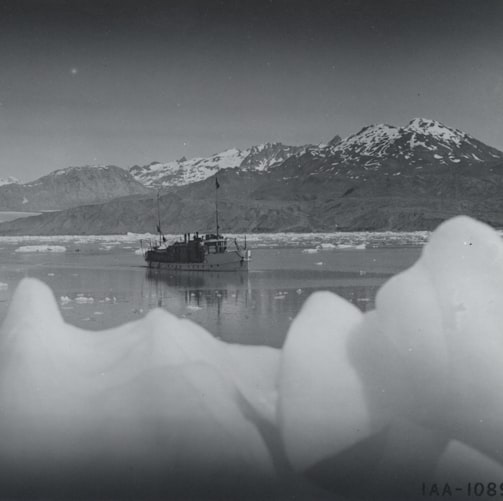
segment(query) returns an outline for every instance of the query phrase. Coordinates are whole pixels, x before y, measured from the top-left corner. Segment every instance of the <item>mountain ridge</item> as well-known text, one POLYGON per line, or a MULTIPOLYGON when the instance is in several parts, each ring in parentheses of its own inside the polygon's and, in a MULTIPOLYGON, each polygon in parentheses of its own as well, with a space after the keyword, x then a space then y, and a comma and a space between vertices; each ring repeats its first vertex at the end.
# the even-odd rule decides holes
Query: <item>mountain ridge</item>
MULTIPOLYGON (((193 183, 171 187, 161 198, 161 215, 164 231, 171 233, 208 230, 214 228, 215 178, 218 172, 220 220, 224 232, 314 231, 431 230, 446 218, 459 214, 465 214, 503 228, 503 153, 458 130, 450 128, 435 120, 413 119, 404 128, 381 124, 368 126, 347 138, 322 145, 306 147, 274 167, 262 170, 233 167, 218 170, 209 177, 193 183)), ((46 214, 0 225, 0 234, 34 234, 41 231, 47 234, 78 229, 83 233, 114 233, 118 231, 155 232, 154 201, 151 195, 139 196, 133 200, 117 200, 99 205, 71 209, 71 213, 46 214)))
POLYGON ((78 166, 59 169, 30 182, 24 183, 8 183, 0 186, 0 210, 36 211, 47 210, 59 210, 90 203, 98 203, 122 196, 145 193, 150 191, 138 182, 125 170, 116 166, 78 166))
POLYGON ((165 163, 153 162, 145 166, 132 166, 129 171, 135 179, 148 187, 159 188, 173 186, 181 186, 206 179, 220 170, 230 168, 240 168, 245 170, 268 171, 281 163, 288 158, 305 150, 306 146, 290 146, 277 142, 275 143, 268 143, 252 146, 244 150, 233 148, 205 157, 197 157, 186 160, 185 156, 178 160, 165 163))

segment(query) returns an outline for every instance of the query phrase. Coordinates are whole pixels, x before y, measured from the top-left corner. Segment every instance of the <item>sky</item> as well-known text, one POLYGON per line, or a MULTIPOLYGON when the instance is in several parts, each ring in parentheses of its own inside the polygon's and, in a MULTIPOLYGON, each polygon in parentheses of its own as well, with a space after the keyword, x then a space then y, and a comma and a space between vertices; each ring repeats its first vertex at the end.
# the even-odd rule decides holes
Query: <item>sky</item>
POLYGON ((28 182, 61 167, 80 165, 112 164, 124 167, 209 155, 227 149, 279 141, 289 145, 326 142, 336 135, 345 137, 374 122, 403 126, 415 117, 431 118, 464 131, 503 151, 503 0, 199 0, 1 0, 0 5, 0 177, 13 176, 28 182))

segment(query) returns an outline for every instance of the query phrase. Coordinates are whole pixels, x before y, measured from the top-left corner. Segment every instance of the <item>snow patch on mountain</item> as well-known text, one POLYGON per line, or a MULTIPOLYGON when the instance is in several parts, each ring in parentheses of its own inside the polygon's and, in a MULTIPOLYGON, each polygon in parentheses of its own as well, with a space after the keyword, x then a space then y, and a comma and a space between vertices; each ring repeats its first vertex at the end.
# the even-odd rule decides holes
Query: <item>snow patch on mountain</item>
POLYGON ((448 127, 435 120, 423 118, 414 118, 404 128, 386 124, 377 124, 368 126, 341 141, 329 143, 328 147, 322 146, 310 148, 308 152, 312 158, 330 158, 332 167, 345 164, 359 165, 372 170, 378 168, 382 161, 392 159, 399 161, 401 165, 423 164, 437 164, 440 159, 457 164, 463 161, 473 163, 480 163, 499 159, 503 160, 503 153, 482 143, 468 134, 457 129, 448 127))
POLYGON ((469 136, 460 130, 447 127, 439 122, 434 120, 422 118, 415 118, 406 126, 405 130, 412 131, 422 134, 426 134, 442 140, 459 144, 469 136))
POLYGON ((0 186, 11 184, 20 184, 20 182, 17 178, 10 176, 6 178, 0 178, 0 186))
POLYGON ((278 165, 291 156, 305 151, 305 147, 293 146, 287 146, 280 143, 266 143, 241 150, 234 148, 206 157, 193 158, 188 160, 184 157, 178 160, 165 163, 155 162, 146 166, 134 166, 129 170, 136 180, 147 186, 157 187, 164 186, 178 186, 204 180, 222 169, 237 168, 261 172, 266 171, 278 165))

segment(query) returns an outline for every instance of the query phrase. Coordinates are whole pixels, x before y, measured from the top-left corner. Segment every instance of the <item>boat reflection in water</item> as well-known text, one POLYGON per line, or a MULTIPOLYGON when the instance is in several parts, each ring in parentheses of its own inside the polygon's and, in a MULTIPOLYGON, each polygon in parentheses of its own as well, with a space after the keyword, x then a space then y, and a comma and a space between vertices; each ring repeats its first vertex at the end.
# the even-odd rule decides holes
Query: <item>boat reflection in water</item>
POLYGON ((163 269, 154 269, 148 268, 146 272, 147 283, 149 284, 149 302, 151 306, 163 307, 172 313, 182 317, 188 317, 197 322, 218 337, 222 337, 223 323, 235 327, 235 320, 242 315, 246 316, 248 309, 252 308, 250 282, 247 274, 219 272, 175 272, 163 269), (226 319, 221 318, 225 314, 226 319))
POLYGON ((373 308, 373 299, 379 283, 364 277, 333 279, 333 285, 321 285, 304 277, 302 273, 292 271, 284 272, 280 271, 256 272, 242 274, 207 272, 175 272, 163 269, 146 269, 143 292, 145 308, 161 307, 178 316, 192 320, 203 327, 215 336, 229 342, 245 344, 259 344, 277 347, 282 346, 290 325, 308 296, 321 288, 337 293, 364 311, 373 308))

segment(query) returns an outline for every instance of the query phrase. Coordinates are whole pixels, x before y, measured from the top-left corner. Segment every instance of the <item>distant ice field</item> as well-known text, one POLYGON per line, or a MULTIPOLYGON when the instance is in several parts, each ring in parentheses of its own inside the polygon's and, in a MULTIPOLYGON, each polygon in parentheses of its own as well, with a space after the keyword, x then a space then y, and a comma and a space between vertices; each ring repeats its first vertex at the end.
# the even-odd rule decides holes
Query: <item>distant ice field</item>
MULTIPOLYGON (((426 242, 430 233, 426 231, 419 231, 415 232, 342 232, 320 233, 258 233, 246 234, 247 243, 252 247, 259 248, 293 247, 308 248, 325 245, 328 249, 332 245, 340 248, 349 246, 382 247, 409 246, 420 246, 426 242)), ((13 244, 18 243, 22 244, 32 242, 36 244, 48 243, 52 244, 67 243, 73 245, 100 244, 118 246, 126 243, 140 245, 140 240, 146 241, 150 240, 154 241, 159 237, 149 233, 141 234, 131 233, 120 235, 66 235, 44 236, 0 236, 0 243, 13 244)), ((240 242, 244 240, 245 234, 224 233, 229 239, 237 238, 240 242)), ((167 241, 175 241, 184 235, 165 234, 167 241)))

